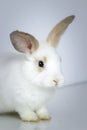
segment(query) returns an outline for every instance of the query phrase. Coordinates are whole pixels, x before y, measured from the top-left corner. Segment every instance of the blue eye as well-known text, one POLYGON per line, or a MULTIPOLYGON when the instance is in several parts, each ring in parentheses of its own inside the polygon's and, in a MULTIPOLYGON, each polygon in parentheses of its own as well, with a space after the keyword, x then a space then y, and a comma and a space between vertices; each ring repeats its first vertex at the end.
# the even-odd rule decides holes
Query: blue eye
POLYGON ((44 62, 43 61, 39 61, 38 64, 38 66, 43 68, 44 66, 44 62))

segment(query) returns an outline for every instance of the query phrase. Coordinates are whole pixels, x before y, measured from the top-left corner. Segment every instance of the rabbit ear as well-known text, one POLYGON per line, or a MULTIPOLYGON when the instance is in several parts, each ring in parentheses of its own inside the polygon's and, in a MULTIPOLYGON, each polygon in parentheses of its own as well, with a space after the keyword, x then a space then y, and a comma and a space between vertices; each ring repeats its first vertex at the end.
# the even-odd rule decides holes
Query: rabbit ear
POLYGON ((14 47, 17 51, 25 53, 30 51, 31 52, 35 51, 39 46, 39 43, 37 39, 33 36, 29 34, 23 32, 15 31, 11 33, 10 36, 11 41, 14 47))
POLYGON ((74 15, 70 15, 72 16, 69 16, 64 19, 54 27, 50 33, 49 33, 47 38, 47 42, 53 46, 56 46, 58 42, 59 41, 61 36, 64 32, 68 26, 73 20, 75 16, 74 15))

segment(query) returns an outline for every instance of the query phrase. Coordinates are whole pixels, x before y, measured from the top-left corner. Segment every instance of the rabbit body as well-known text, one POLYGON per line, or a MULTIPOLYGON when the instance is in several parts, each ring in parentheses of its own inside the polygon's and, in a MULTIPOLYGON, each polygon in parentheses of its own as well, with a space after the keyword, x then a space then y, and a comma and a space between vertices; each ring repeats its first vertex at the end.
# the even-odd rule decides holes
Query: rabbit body
MULTIPOLYGON (((28 61, 24 59, 26 59, 25 56, 17 55, 13 54, 9 55, 5 54, 7 55, 1 56, 0 61, 0 73, 3 75, 0 75, 0 113, 7 112, 14 112, 14 111, 18 112, 18 109, 22 108, 23 106, 28 109, 32 109, 30 110, 34 111, 38 110, 41 107, 46 103, 48 98, 50 97, 54 90, 54 88, 43 88, 43 83, 41 87, 39 85, 39 87, 34 85, 24 77, 24 72, 23 71, 24 63, 26 67, 26 61, 28 61)), ((31 72, 28 74, 31 75, 31 72)), ((27 67, 26 69, 28 69, 27 67)))
MULTIPOLYGON (((46 77, 49 73, 50 69, 48 71, 46 70, 45 69, 43 75, 39 74, 38 73, 37 69, 34 64, 33 57, 37 57, 39 60, 39 57, 44 57, 42 56, 46 55, 49 60, 50 58, 49 56, 51 56, 51 59, 50 62, 54 61, 54 65, 56 66, 56 64, 55 57, 57 56, 58 59, 57 53, 54 53, 55 56, 54 56, 53 55, 54 49, 48 45, 50 47, 45 46, 45 43, 44 46, 41 46, 39 51, 32 55, 29 61, 24 55, 10 54, 9 55, 7 54, 3 56, 1 56, 0 61, 0 73, 3 75, 0 75, 0 104, 0 111, 1 113, 6 112, 11 112, 15 111, 19 113, 20 115, 20 110, 21 112, 23 107, 23 111, 27 111, 26 109, 34 111, 36 111, 44 106, 54 91, 55 90, 55 83, 50 85, 48 82, 47 86, 45 85, 44 84, 45 78, 48 78, 46 77), (45 48, 45 54, 44 53, 44 49, 42 48, 45 48), (49 51, 48 53, 48 49, 49 47, 49 51), (47 47, 47 52, 46 50, 47 47), (38 79, 37 77, 38 75, 38 79), (54 87, 52 87, 53 85, 54 87), (46 54, 47 53, 49 54, 46 54), (53 57, 53 60, 52 58, 53 57)), ((54 68, 51 64, 50 68, 52 69, 54 68)), ((54 70, 56 71, 55 68, 54 70)))

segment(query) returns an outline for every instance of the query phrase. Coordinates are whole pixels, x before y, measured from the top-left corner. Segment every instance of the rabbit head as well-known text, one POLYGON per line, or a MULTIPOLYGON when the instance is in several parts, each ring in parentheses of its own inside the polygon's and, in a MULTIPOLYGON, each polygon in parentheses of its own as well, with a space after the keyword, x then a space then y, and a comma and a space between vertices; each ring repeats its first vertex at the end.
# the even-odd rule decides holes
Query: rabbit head
POLYGON ((48 35, 47 39, 46 40, 43 44, 39 44, 39 42, 35 37, 30 34, 24 33, 25 32, 15 31, 10 34, 10 38, 13 45, 16 50, 20 52, 25 53, 27 57, 27 61, 26 59, 23 68, 23 74, 26 79, 27 80, 34 85, 39 86, 46 87, 50 87, 61 86, 61 84, 63 84, 64 79, 62 74, 61 67, 61 59, 58 53, 57 52, 56 47, 58 43, 61 36, 64 32, 68 26, 73 20, 75 16, 72 15, 72 16, 67 17, 61 21, 61 22, 56 25, 48 35))

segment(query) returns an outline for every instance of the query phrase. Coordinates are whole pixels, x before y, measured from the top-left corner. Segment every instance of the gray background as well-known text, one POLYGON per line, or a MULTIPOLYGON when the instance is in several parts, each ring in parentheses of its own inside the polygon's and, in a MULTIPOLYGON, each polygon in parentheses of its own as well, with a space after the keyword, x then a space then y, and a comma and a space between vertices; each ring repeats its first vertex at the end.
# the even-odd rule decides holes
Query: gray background
POLYGON ((62 19, 69 15, 73 14, 77 16, 76 17, 74 21, 67 30, 65 34, 63 36, 60 42, 58 50, 62 58, 62 63, 63 71, 65 79, 65 83, 66 87, 59 88, 51 102, 49 102, 48 107, 50 112, 52 116, 52 120, 50 121, 43 121, 36 123, 25 123, 20 120, 18 116, 19 115, 0 115, 0 129, 3 130, 87 130, 87 83, 82 84, 81 82, 86 82, 87 80, 87 25, 87 1, 85 0, 13 0, 15 1, 9 0, 0 0, 0 53, 11 52, 15 52, 15 51, 10 42, 9 35, 9 33, 13 31, 14 30, 19 30, 24 31, 30 33, 34 35, 41 41, 45 39, 48 33, 54 25, 62 19), (71 84, 75 84, 76 83, 80 83, 75 85, 71 85, 68 87, 67 85, 71 84))
POLYGON ((62 63, 63 71, 65 79, 65 84, 69 84, 87 81, 87 32, 87 1, 85 0, 36 0, 14 0, 16 1, 8 0, 0 0, 0 53, 6 52, 15 51, 12 46, 9 39, 9 33, 15 30, 19 30, 27 32, 32 34, 38 38, 41 41, 45 39, 48 33, 54 25, 62 19, 69 15, 73 14, 77 16, 76 17, 74 21, 69 27, 66 32, 63 36, 60 42, 60 44, 58 50, 62 58, 62 63))

